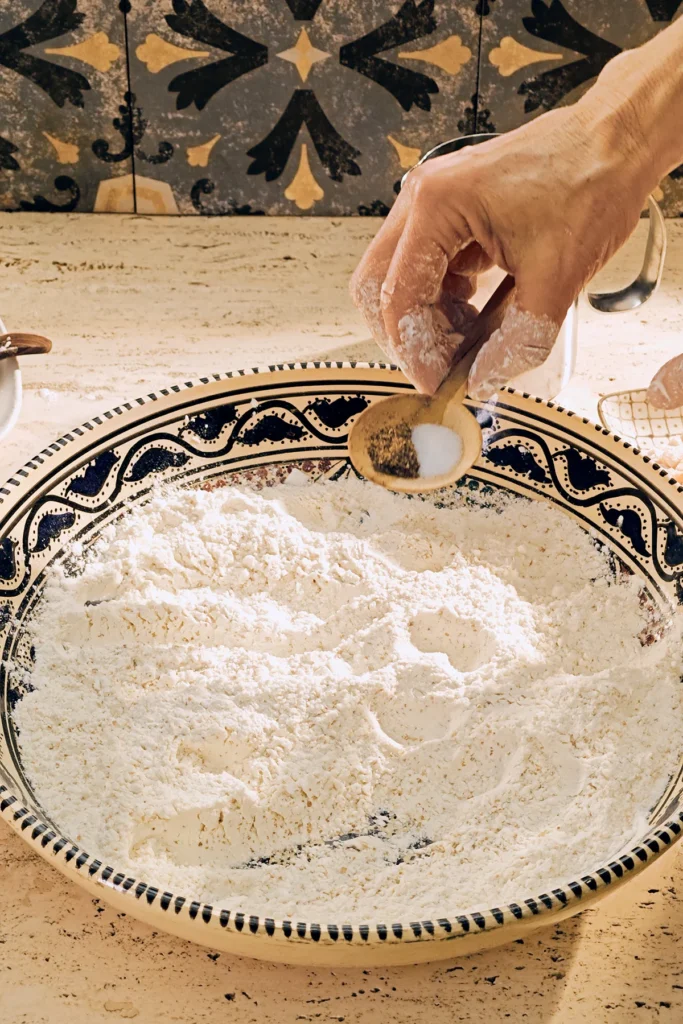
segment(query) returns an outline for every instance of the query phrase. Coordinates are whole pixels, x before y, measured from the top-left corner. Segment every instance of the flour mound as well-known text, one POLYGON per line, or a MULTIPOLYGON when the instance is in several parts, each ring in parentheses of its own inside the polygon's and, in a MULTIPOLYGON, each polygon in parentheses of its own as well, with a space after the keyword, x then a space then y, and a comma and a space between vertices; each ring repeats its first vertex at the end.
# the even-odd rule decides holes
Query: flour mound
POLYGON ((23 759, 41 804, 71 839, 112 866, 161 888, 248 913, 315 921, 410 920, 451 914, 545 891, 608 860, 646 828, 647 814, 677 762, 681 715, 677 637, 644 648, 637 637, 646 625, 635 579, 615 583, 606 560, 587 535, 551 505, 512 500, 491 511, 410 500, 352 479, 339 483, 289 484, 258 492, 231 485, 214 491, 166 489, 104 532, 75 577, 52 576, 36 625, 34 687, 14 709, 23 759))

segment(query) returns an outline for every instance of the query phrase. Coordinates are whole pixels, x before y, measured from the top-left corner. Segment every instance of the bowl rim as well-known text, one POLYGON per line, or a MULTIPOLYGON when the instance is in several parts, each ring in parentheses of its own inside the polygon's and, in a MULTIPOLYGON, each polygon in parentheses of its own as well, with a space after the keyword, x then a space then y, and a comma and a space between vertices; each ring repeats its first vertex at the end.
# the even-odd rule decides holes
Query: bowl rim
MULTIPOLYGON (((186 919, 187 936, 210 946, 217 930, 237 933, 237 940, 265 936, 273 942, 304 943, 310 948, 359 946, 367 949, 407 942, 468 938, 526 922, 538 928, 559 916, 566 917, 598 898, 608 888, 615 888, 642 871, 683 837, 683 807, 663 824, 650 828, 635 846, 589 873, 541 894, 529 895, 499 907, 469 910, 447 917, 388 923, 303 922, 238 912, 170 892, 116 870, 64 836, 25 805, 0 777, 0 817, 45 859, 54 864, 64 875, 100 892, 123 897, 129 907, 134 901, 145 907, 145 920, 156 908, 186 919), (193 927, 198 922, 211 927, 206 933, 195 933, 193 927)), ((214 374, 164 388, 118 406, 73 429, 31 459, 0 488, 0 508, 13 494, 8 485, 19 486, 20 479, 43 469, 46 455, 62 452, 69 444, 80 443, 85 433, 142 406, 216 382, 281 372, 325 370, 380 371, 392 375, 385 380, 400 389, 411 387, 395 365, 382 362, 316 360, 269 365, 214 374)), ((656 476, 683 494, 683 486, 638 447, 604 427, 557 404, 505 386, 500 393, 531 402, 574 424, 580 423, 625 448, 641 460, 652 479, 650 485, 654 490, 656 476)), ((683 762, 679 764, 664 793, 668 793, 683 774, 683 762)), ((245 947, 233 951, 251 955, 248 941, 245 947)), ((474 409, 482 403, 471 402, 474 409)))

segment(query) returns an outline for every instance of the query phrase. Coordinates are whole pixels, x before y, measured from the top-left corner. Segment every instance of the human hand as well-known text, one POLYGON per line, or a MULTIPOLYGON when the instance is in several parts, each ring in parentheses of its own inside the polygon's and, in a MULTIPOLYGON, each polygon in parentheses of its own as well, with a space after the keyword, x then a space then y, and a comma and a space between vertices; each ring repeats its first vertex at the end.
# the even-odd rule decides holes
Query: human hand
POLYGON ((419 391, 433 393, 448 372, 467 324, 477 314, 469 302, 476 289, 476 275, 494 264, 516 277, 515 295, 502 324, 479 353, 470 375, 470 394, 484 400, 514 378, 546 361, 567 311, 583 287, 627 239, 637 224, 648 194, 656 182, 639 141, 639 121, 624 105, 615 105, 593 90, 574 106, 554 111, 507 135, 427 162, 412 171, 391 212, 354 273, 350 289, 374 336, 391 360, 398 363, 419 391))
POLYGON ((670 360, 657 372, 650 385, 647 394, 647 401, 656 408, 664 410, 676 409, 683 406, 683 355, 678 355, 670 360))

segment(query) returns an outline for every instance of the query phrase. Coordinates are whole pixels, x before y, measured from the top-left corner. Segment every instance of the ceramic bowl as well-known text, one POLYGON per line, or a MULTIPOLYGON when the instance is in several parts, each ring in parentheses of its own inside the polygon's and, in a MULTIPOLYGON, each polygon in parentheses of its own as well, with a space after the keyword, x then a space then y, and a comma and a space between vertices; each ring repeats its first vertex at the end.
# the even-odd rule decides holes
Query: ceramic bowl
POLYGON ((647 390, 641 389, 633 391, 624 391, 605 395, 598 404, 599 419, 604 426, 620 437, 633 443, 636 449, 654 460, 656 468, 665 468, 679 483, 683 483, 683 407, 663 411, 647 402, 647 390))
POLYGON ((668 410, 657 409, 647 401, 647 388, 638 390, 618 392, 606 395, 598 402, 598 411, 601 421, 606 428, 645 449, 657 443, 683 443, 683 408, 668 410))
MULTIPOLYGON (((11 711, 22 692, 11 681, 31 670, 32 653, 27 624, 39 600, 46 572, 75 539, 87 544, 128 505, 138 502, 160 480, 212 485, 233 472, 262 485, 285 477, 293 466, 334 483, 351 472, 347 456, 347 435, 355 416, 374 400, 409 387, 399 372, 381 366, 317 363, 224 374, 173 387, 116 408, 61 437, 27 463, 0 490, 0 815, 36 852, 90 892, 155 927, 227 952, 277 961, 337 965, 400 964, 450 958, 509 941, 579 911, 634 876, 679 839, 683 820, 683 771, 677 770, 650 813, 648 830, 629 850, 615 850, 612 860, 588 875, 581 863, 566 884, 541 893, 520 892, 516 902, 489 908, 442 907, 433 920, 297 922, 233 912, 232 907, 204 905, 188 893, 163 892, 152 878, 132 878, 71 841, 31 793, 30 765, 22 766, 11 711)), ((626 568, 638 576, 649 599, 665 616, 683 597, 683 488, 606 430, 556 406, 506 390, 493 413, 471 403, 483 427, 486 450, 461 484, 472 503, 482 505, 496 488, 554 504, 584 526, 590 526, 626 568)))

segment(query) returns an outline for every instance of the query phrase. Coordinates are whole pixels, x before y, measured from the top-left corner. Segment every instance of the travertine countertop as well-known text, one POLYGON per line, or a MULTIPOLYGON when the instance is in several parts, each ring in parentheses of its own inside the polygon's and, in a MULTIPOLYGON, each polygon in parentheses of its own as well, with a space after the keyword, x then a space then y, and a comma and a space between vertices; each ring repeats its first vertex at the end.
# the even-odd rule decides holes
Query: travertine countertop
MULTIPOLYGON (((592 911, 512 946, 451 963, 403 969, 329 971, 282 967, 232 959, 150 930, 89 897, 41 861, 0 823, 0 1020, 5 1024, 110 1024, 135 1017, 143 1024, 241 1022, 284 1024, 300 1021, 370 1024, 381 1017, 395 1024, 508 1021, 512 1024, 616 1024, 683 1020, 683 852, 671 855, 592 911)), ((121 401, 174 382, 240 366, 303 358, 375 358, 379 355, 347 299, 346 280, 377 224, 374 220, 232 219, 0 215, 0 313, 8 328, 48 334, 55 344, 51 357, 24 361, 25 402, 19 426, 0 445, 0 477, 4 477, 64 430, 121 401)), ((671 241, 662 291, 637 313, 602 316, 582 307, 581 347, 577 377, 563 395, 563 403, 592 416, 599 392, 643 384, 660 363, 683 349, 683 223, 669 222, 671 241)), ((606 286, 622 285, 634 269, 643 233, 602 278, 606 286)))

